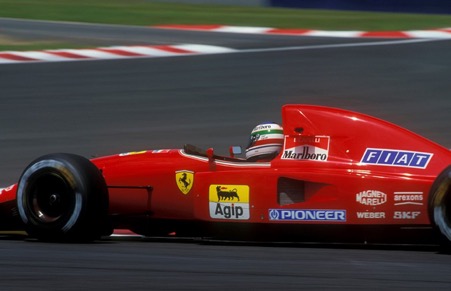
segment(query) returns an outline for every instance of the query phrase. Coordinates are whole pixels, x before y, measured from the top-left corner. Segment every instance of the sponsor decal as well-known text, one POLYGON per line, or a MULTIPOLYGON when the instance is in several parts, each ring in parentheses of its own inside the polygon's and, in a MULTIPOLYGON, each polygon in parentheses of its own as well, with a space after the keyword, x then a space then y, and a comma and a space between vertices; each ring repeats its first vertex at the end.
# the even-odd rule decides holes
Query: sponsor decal
POLYGON ((275 221, 319 221, 342 222, 346 222, 346 210, 316 210, 312 209, 310 210, 288 209, 269 209, 269 216, 270 220, 275 221))
POLYGON ((403 167, 418 168, 425 169, 430 161, 433 155, 432 153, 428 153, 420 152, 399 150, 389 149, 367 148, 361 160, 361 163, 368 164, 386 166, 394 166, 403 167))
POLYGON ((424 197, 423 196, 423 192, 394 192, 394 205, 398 206, 403 205, 423 205, 423 201, 424 197))
POLYGON ((118 155, 120 156, 127 156, 134 155, 143 154, 147 152, 148 151, 135 151, 133 152, 122 153, 118 155))
POLYGON ((330 136, 300 136, 302 137, 290 138, 286 138, 285 141, 284 150, 282 155, 282 159, 302 160, 319 161, 327 161, 329 152, 329 148, 330 136))
POLYGON ((361 204, 363 205, 374 206, 381 205, 387 202, 387 195, 384 193, 380 191, 374 190, 367 190, 365 191, 359 192, 356 196, 356 201, 361 204))
POLYGON ((357 212, 357 218, 362 219, 384 219, 386 218, 385 213, 386 212, 357 212))
POLYGON ((183 194, 187 195, 190 191, 193 185, 194 179, 194 172, 185 170, 179 170, 181 171, 176 171, 175 175, 176 183, 179 189, 183 194))
POLYGON ((260 125, 256 127, 252 130, 254 131, 258 131, 267 129, 271 129, 272 125, 260 125))
POLYGON ((396 219, 411 220, 412 220, 417 218, 421 213, 420 211, 395 211, 394 213, 394 217, 392 218, 396 219))
POLYGON ((211 218, 233 220, 247 220, 250 218, 249 195, 249 185, 226 185, 212 184, 209 188, 209 209, 211 218))

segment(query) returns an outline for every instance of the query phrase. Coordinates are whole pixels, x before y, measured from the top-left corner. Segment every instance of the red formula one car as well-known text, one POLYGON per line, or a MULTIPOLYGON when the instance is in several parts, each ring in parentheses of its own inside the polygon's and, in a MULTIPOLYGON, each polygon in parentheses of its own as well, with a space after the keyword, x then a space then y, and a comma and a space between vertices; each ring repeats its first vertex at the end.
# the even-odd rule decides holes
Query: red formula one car
POLYGON ((114 228, 125 228, 146 236, 165 235, 250 239, 285 240, 354 240, 374 242, 385 240, 403 241, 407 237, 422 243, 434 239, 451 242, 451 151, 396 125, 363 114, 327 107, 300 105, 287 105, 282 108, 283 128, 282 149, 274 159, 266 162, 219 156, 210 149, 203 151, 187 144, 183 149, 151 150, 132 152, 88 160, 72 154, 50 154, 33 161, 24 171, 18 183, 0 191, 0 222, 3 229, 23 228, 31 236, 46 240, 92 240, 111 233, 114 228))

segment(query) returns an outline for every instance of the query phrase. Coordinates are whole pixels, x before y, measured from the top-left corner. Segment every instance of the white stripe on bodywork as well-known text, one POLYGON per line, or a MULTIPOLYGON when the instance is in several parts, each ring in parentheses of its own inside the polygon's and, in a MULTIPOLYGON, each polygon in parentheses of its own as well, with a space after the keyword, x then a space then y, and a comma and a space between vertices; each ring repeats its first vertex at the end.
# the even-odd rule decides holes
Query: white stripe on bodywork
MULTIPOLYGON (((239 162, 223 161, 215 159, 215 163, 221 165, 230 167, 245 168, 256 168, 254 167, 268 168, 270 167, 270 163, 264 162, 239 162)), ((208 163, 208 158, 189 154, 185 153, 183 149, 178 152, 184 157, 208 163)))

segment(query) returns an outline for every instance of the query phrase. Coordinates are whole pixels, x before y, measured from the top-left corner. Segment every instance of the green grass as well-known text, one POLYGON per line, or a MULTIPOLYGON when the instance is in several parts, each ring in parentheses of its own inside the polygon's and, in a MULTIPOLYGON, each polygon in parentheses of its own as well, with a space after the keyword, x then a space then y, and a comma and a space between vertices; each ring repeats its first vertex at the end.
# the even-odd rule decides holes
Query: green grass
POLYGON ((143 0, 16 0, 0 0, 0 16, 7 17, 71 21, 141 25, 172 24, 218 24, 264 26, 287 28, 307 28, 341 30, 346 29, 381 30, 416 29, 451 27, 451 16, 445 15, 398 14, 316 10, 282 9, 255 7, 246 7, 228 6, 156 3, 143 0))
POLYGON ((79 48, 86 48, 86 46, 72 43, 52 42, 42 42, 16 43, 10 44, 6 43, 2 43, 2 41, 0 38, 0 51, 30 51, 34 50, 53 49, 70 48, 74 49, 79 48))
POLYGON ((281 28, 300 28, 334 30, 395 30, 426 29, 451 27, 451 17, 447 15, 407 14, 356 12, 318 10, 283 9, 258 7, 180 4, 158 3, 147 0, 0 0, 0 17, 84 22, 151 26, 162 24, 217 24, 276 27, 281 28))

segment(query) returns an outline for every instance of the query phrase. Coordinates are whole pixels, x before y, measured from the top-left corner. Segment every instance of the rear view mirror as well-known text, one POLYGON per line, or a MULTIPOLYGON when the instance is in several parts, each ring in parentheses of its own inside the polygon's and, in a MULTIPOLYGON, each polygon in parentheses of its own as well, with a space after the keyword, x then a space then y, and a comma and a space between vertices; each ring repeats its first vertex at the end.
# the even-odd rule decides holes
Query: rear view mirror
POLYGON ((212 161, 214 157, 214 149, 212 148, 208 148, 206 151, 206 156, 208 157, 209 161, 212 161))
POLYGON ((242 154, 242 150, 241 146, 230 146, 229 150, 230 156, 231 158, 235 157, 235 155, 239 155, 242 154))

